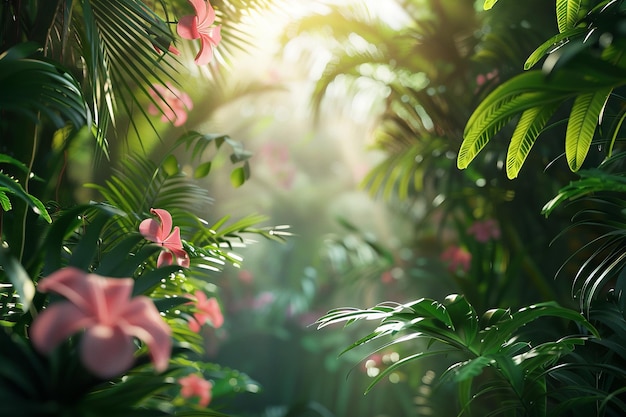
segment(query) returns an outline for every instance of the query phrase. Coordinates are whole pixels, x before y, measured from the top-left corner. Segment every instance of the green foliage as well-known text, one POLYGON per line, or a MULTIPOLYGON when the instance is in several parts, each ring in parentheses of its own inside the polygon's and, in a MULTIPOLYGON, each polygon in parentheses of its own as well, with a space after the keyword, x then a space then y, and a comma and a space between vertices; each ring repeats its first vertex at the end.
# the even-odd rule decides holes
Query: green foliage
POLYGON ((39 123, 41 114, 46 116, 60 130, 68 121, 76 129, 91 123, 91 116, 84 102, 84 98, 78 82, 67 69, 61 65, 42 56, 40 47, 33 42, 17 44, 0 55, 0 109, 16 114, 25 115, 34 123, 39 123))
POLYGON ((457 353, 466 358, 450 365, 441 377, 442 381, 451 380, 459 384, 462 413, 469 412, 472 402, 477 402, 479 398, 495 396, 502 404, 491 409, 492 415, 507 415, 515 409, 523 415, 546 415, 545 403, 549 394, 546 388, 546 380, 549 369, 562 357, 573 351, 576 346, 584 344, 588 338, 584 333, 588 332, 595 337, 599 337, 598 331, 579 313, 550 302, 532 305, 513 312, 507 309, 495 309, 487 311, 481 318, 463 296, 451 295, 442 303, 427 298, 399 305, 381 304, 367 310, 353 309, 335 309, 316 321, 319 328, 342 322, 350 324, 360 320, 375 320, 381 322, 375 330, 346 348, 345 352, 380 338, 392 338, 380 350, 389 346, 407 343, 413 344, 422 339, 424 348, 397 361, 375 377, 367 390, 389 374, 413 361, 433 356, 447 356, 457 353), (559 317, 580 326, 581 335, 564 337, 554 341, 536 343, 531 340, 524 341, 523 328, 538 319, 548 317, 559 317), (488 369, 493 369, 497 372, 485 385, 475 380, 488 369), (543 403, 543 408, 536 407, 543 403))
MULTIPOLYGON (((570 169, 575 172, 581 168, 602 119, 607 117, 607 103, 611 97, 620 100, 613 90, 624 85, 623 73, 624 67, 619 57, 623 55, 623 43, 611 39, 621 37, 621 32, 612 22, 620 16, 621 10, 619 2, 605 2, 590 10, 587 2, 576 0, 556 1, 556 10, 559 32, 536 49, 526 61, 524 68, 528 69, 537 63, 542 56, 549 54, 544 63, 543 71, 534 71, 514 77, 497 88, 480 103, 468 121, 464 133, 464 138, 458 157, 458 168, 465 169, 492 137, 521 114, 507 153, 507 177, 513 178, 517 177, 530 149, 557 109, 573 99, 567 125, 565 140, 565 154, 570 169), (603 27, 605 37, 611 37, 609 41, 600 41, 598 27, 603 27)), ((619 126, 608 135, 617 135, 619 126)))

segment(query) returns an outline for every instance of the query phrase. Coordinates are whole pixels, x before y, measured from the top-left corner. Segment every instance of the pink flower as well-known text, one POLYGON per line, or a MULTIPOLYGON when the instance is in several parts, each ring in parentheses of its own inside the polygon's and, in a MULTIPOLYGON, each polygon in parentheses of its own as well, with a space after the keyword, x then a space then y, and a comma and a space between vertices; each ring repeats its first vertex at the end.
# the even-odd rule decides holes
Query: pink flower
POLYGON ((174 264, 174 262, 183 267, 189 267, 190 261, 187 252, 183 249, 179 227, 174 227, 172 232, 172 218, 168 211, 161 209, 151 209, 150 212, 158 217, 159 221, 152 219, 147 219, 142 221, 139 226, 140 233, 148 240, 163 246, 165 250, 161 252, 157 260, 157 267, 174 264))
POLYGON ((168 82, 165 86, 158 84, 153 84, 149 94, 155 102, 148 105, 148 112, 153 115, 162 114, 161 120, 164 122, 171 122, 175 126, 181 126, 187 121, 187 112, 193 108, 193 103, 187 94, 178 90, 168 82))
POLYGON ((36 349, 44 354, 48 354, 65 339, 81 330, 85 330, 79 347, 81 360, 85 367, 95 375, 104 379, 120 375, 132 366, 136 349, 134 338, 142 340, 149 348, 152 361, 156 370, 161 372, 167 369, 170 356, 172 343, 170 338, 171 330, 163 320, 150 298, 143 296, 131 297, 134 280, 130 278, 109 278, 87 273, 72 267, 66 267, 55 272, 40 281, 37 289, 42 292, 53 292, 65 297, 67 301, 55 302, 40 313, 35 319, 30 329, 30 337, 36 349))
POLYGON ((492 239, 496 240, 500 238, 501 232, 499 227, 497 223, 494 219, 488 219, 483 221, 478 221, 472 224, 467 230, 468 234, 473 235, 478 242, 485 243, 492 239))
POLYGON ((195 332, 199 332, 202 325, 209 321, 212 324, 214 328, 220 328, 225 321, 218 302, 216 298, 207 298, 205 294, 201 291, 196 291, 194 296, 190 297, 197 299, 194 303, 197 310, 194 314, 194 318, 189 323, 190 329, 195 332))
POLYGON ((182 38, 191 40, 200 38, 201 42, 201 46, 200 50, 195 58, 196 65, 205 65, 211 61, 213 54, 213 50, 221 40, 221 25, 211 27, 215 20, 215 12, 209 1, 199 0, 189 0, 195 11, 195 15, 184 16, 180 18, 177 27, 177 32, 182 38))
POLYGON ((198 405, 205 407, 210 403, 212 396, 212 383, 195 374, 192 374, 177 380, 181 387, 180 395, 185 398, 198 397, 199 399, 198 405))
POLYGON ((440 255, 440 259, 448 264, 448 270, 451 272, 456 273, 460 267, 463 272, 468 272, 470 268, 471 258, 471 254, 466 250, 460 247, 456 246, 452 246, 447 249, 440 255))

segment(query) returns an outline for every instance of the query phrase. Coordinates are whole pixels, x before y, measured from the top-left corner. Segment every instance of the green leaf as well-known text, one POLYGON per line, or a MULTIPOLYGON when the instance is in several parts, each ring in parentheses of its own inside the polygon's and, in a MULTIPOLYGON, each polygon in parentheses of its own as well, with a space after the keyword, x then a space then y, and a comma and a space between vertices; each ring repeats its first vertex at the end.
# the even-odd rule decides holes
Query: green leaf
POLYGON ((10 211, 12 208, 11 202, 5 192, 6 189, 2 188, 0 188, 0 207, 5 211, 10 211))
POLYGON ((498 0, 485 0, 483 5, 483 9, 485 10, 489 10, 496 4, 498 0))
POLYGON ((464 139, 458 154, 457 165, 460 169, 466 168, 479 152, 495 134, 517 115, 532 107, 541 107, 562 102, 577 95, 595 93, 599 90, 604 90, 624 83, 624 79, 617 74, 624 72, 614 66, 600 61, 587 62, 581 59, 576 61, 577 71, 564 68, 551 74, 548 78, 540 71, 531 71, 519 75, 499 86, 482 101, 470 117, 467 123, 464 133, 464 139))
POLYGON ((501 348, 507 344, 512 336, 518 329, 535 320, 542 317, 560 317, 574 322, 588 329, 596 338, 601 337, 595 327, 588 322, 580 312, 562 307, 553 302, 545 302, 522 308, 512 315, 512 317, 501 321, 484 330, 482 334, 482 343, 479 345, 481 354, 488 355, 497 353, 501 348))
POLYGON ((35 287, 31 278, 18 260, 11 255, 8 248, 6 248, 0 244, 0 263, 12 284, 19 297, 24 312, 28 311, 32 302, 35 292, 35 287))
POLYGON ((159 268, 145 272, 136 279, 133 290, 133 296, 142 294, 145 295, 149 295, 155 287, 172 274, 182 270, 178 265, 170 265, 160 268, 159 268))
POLYGON ((0 186, 4 192, 4 190, 19 198, 28 204, 34 212, 50 223, 53 222, 43 203, 38 199, 25 191, 23 187, 13 179, 9 177, 5 174, 0 172, 0 186))
POLYGON ((556 14, 559 32, 563 33, 569 29, 574 28, 578 22, 579 18, 579 14, 581 11, 581 4, 584 0, 556 0, 556 14))
POLYGON ((456 363, 447 369, 441 377, 443 381, 448 375, 452 374, 454 382, 459 382, 472 379, 481 374, 484 368, 488 366, 493 362, 492 358, 485 356, 478 356, 478 357, 462 362, 456 363))
POLYGON ((210 172, 212 166, 212 162, 210 160, 199 165, 194 171, 194 178, 198 179, 206 177, 210 172))
POLYGON ((605 88, 596 92, 579 95, 574 101, 567 126, 565 147, 568 164, 571 170, 575 172, 581 167, 586 157, 602 112, 611 93, 612 88, 605 88))
POLYGON ((39 120, 41 114, 47 116, 58 129, 64 127, 68 120, 77 128, 91 124, 91 116, 86 106, 78 81, 65 69, 58 64, 39 57, 34 57, 35 51, 32 43, 25 43, 16 46, 0 55, 0 109, 18 113, 30 118, 35 122, 39 120))
POLYGON ((536 107, 526 110, 522 114, 510 141, 507 153, 506 168, 507 176, 510 180, 516 178, 536 139, 539 135, 547 122, 554 113, 561 103, 555 102, 540 107, 536 107))
POLYGON ((557 34, 548 39, 541 45, 529 56, 524 65, 524 69, 527 70, 534 66, 546 53, 551 53, 562 46, 573 38, 581 36, 588 31, 586 28, 574 28, 561 33, 557 34))
POLYGON ((235 188, 239 187, 245 183, 246 179, 246 173, 244 167, 238 167, 232 171, 230 177, 231 183, 235 188))
POLYGON ((456 333, 468 348, 472 345, 478 334, 478 316, 472 305, 467 300, 464 296, 455 294, 447 296, 444 303, 447 312, 451 319, 456 333))
POLYGON ((170 154, 165 159, 162 164, 162 167, 166 174, 170 176, 174 176, 180 172, 180 168, 177 159, 174 155, 170 154))

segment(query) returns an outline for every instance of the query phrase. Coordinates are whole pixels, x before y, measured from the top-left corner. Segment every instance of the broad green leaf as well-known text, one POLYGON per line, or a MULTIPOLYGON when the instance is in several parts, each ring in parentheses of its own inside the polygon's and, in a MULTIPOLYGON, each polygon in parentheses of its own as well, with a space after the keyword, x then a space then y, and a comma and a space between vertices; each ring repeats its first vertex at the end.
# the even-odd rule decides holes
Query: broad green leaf
POLYGON ((163 169, 169 176, 173 176, 179 173, 180 171, 179 163, 178 163, 177 159, 174 155, 170 154, 164 160, 162 164, 163 169))
POLYGON ((0 185, 3 191, 7 191, 27 203, 34 212, 51 224, 52 220, 43 203, 38 199, 32 195, 26 192, 22 186, 14 180, 5 174, 0 172, 0 185))
POLYGON ((10 254, 9 249, 0 245, 0 263, 19 297, 24 312, 27 312, 30 307, 33 298, 35 294, 35 287, 32 280, 19 261, 10 254))
POLYGON ((181 270, 181 268, 177 265, 170 265, 164 267, 145 272, 136 279, 133 290, 133 296, 140 295, 149 295, 156 286, 160 284, 162 280, 167 279, 172 274, 181 270))
POLYGON ((183 297, 172 297, 170 298, 163 298, 154 300, 155 305, 160 312, 164 312, 169 310, 180 305, 190 301, 190 299, 183 297))
POLYGON ((478 324, 479 320, 476 312, 472 305, 467 300, 463 295, 448 295, 443 303, 449 316, 454 326, 455 333, 460 337, 468 348, 472 345, 478 334, 478 324))
POLYGON ((483 9, 485 10, 489 10, 496 4, 498 0, 485 0, 483 5, 483 9))
POLYGON ((492 357, 483 356, 479 356, 463 362, 457 363, 448 368, 442 375, 442 381, 447 374, 452 374, 454 382, 459 382, 471 379, 481 374, 484 368, 490 365, 493 361, 492 357))
POLYGON ((557 21, 559 32, 563 33, 568 30, 575 27, 579 19, 579 15, 581 8, 581 4, 584 0, 556 0, 556 13, 557 21))
POLYGON ((541 317, 560 317, 574 322, 586 328, 596 337, 600 337, 598 331, 586 320, 582 314, 574 310, 562 307, 553 302, 545 302, 522 308, 512 315, 512 318, 500 321, 483 332, 482 337, 483 341, 480 345, 480 352, 484 355, 495 354, 500 350, 502 346, 508 343, 513 334, 521 327, 541 317))
POLYGON ((431 299, 423 298, 413 302, 405 304, 405 306, 411 309, 415 312, 415 315, 435 319, 441 322, 441 323, 454 329, 454 325, 450 316, 445 306, 443 304, 431 299))
POLYGON ((9 191, 6 188, 0 187, 0 207, 5 211, 9 211, 13 208, 12 207, 11 203, 5 191, 9 191))
POLYGON ((586 93, 595 93, 599 90, 624 84, 623 71, 610 64, 599 61, 588 62, 576 60, 577 70, 562 69, 553 73, 548 78, 540 71, 532 71, 521 74, 502 84, 484 99, 469 118, 464 133, 464 139, 458 154, 457 165, 460 169, 466 168, 479 152, 495 134, 517 115, 530 108, 545 106, 552 103, 562 102, 569 98, 586 93))
POLYGON ((501 321, 507 320, 512 318, 511 313, 509 309, 496 308, 498 309, 490 309, 484 313, 480 320, 480 324, 481 328, 487 328, 501 321))
POLYGON ((492 107, 485 109, 481 120, 470 128, 466 134, 459 150, 457 161, 457 165, 459 169, 465 169, 494 135, 516 116, 520 113, 530 108, 547 105, 553 103, 563 101, 567 95, 547 92, 528 92, 502 102, 495 103, 492 107))
POLYGON ((238 167, 232 171, 230 177, 231 183, 235 188, 239 187, 245 183, 246 179, 246 173, 244 167, 238 167))
POLYGON ((93 217, 86 215, 85 218, 87 225, 84 230, 84 233, 73 250, 69 265, 74 266, 85 271, 89 271, 99 251, 102 230, 111 217, 112 213, 103 211, 98 213, 93 217))
POLYGON ((210 160, 199 165, 194 171, 194 178, 198 179, 206 177, 210 172, 212 166, 212 162, 210 160))
POLYGON ((535 141, 547 122, 554 113, 561 103, 555 102, 539 107, 530 108, 522 114, 509 143, 506 160, 506 168, 507 176, 510 180, 516 178, 535 141))
POLYGON ((589 93, 580 95, 575 99, 570 115, 567 127, 565 144, 566 156, 570 169, 575 172, 582 166, 587 154, 602 112, 611 93, 612 88, 605 88, 593 93, 589 93))
POLYGON ((524 65, 524 69, 527 70, 534 66, 546 53, 550 53, 562 46, 573 38, 580 36, 588 31, 584 28, 573 28, 561 33, 557 34, 548 39, 541 45, 529 56, 524 65))

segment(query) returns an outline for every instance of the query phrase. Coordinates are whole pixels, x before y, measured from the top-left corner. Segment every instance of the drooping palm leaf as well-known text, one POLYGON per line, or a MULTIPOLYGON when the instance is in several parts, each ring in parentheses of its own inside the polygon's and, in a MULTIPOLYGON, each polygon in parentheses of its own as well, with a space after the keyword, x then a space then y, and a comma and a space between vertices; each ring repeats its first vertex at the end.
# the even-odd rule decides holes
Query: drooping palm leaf
POLYGON ((575 27, 579 20, 586 12, 584 8, 586 1, 582 0, 556 0, 556 15, 559 31, 562 33, 575 27))
POLYGON ((592 141, 601 114, 611 94, 612 88, 606 88, 590 93, 582 94, 576 97, 573 104, 567 126, 565 148, 567 161, 569 166, 572 171, 576 171, 582 166, 592 141))
POLYGON ((516 178, 521 168, 537 138, 560 104, 558 102, 548 104, 542 107, 536 107, 526 110, 522 114, 510 141, 507 153, 506 168, 507 175, 509 179, 516 178))
POLYGON ((34 123, 39 123, 39 114, 47 116, 57 128, 63 128, 68 121, 77 129, 90 123, 90 114, 84 103, 84 99, 78 83, 71 73, 60 65, 41 57, 37 45, 30 43, 22 43, 12 48, 0 55, 0 109, 24 115, 30 117, 34 123))
MULTIPOLYGON (((457 162, 459 168, 466 168, 478 153, 496 133, 517 115, 529 109, 563 102, 569 98, 587 94, 594 94, 598 91, 605 91, 625 83, 623 77, 617 75, 617 68, 608 66, 597 62, 586 64, 578 60, 578 65, 584 68, 577 70, 568 70, 564 69, 556 72, 548 78, 540 71, 531 71, 517 76, 498 87, 487 97, 481 102, 468 121, 457 162)), ((594 131, 597 126, 597 118, 608 93, 603 98, 602 103, 598 104, 600 99, 594 99, 594 104, 591 108, 597 112, 595 117, 586 122, 585 132, 594 131)), ((575 109, 578 116, 586 114, 584 111, 587 107, 581 105, 575 109)))

